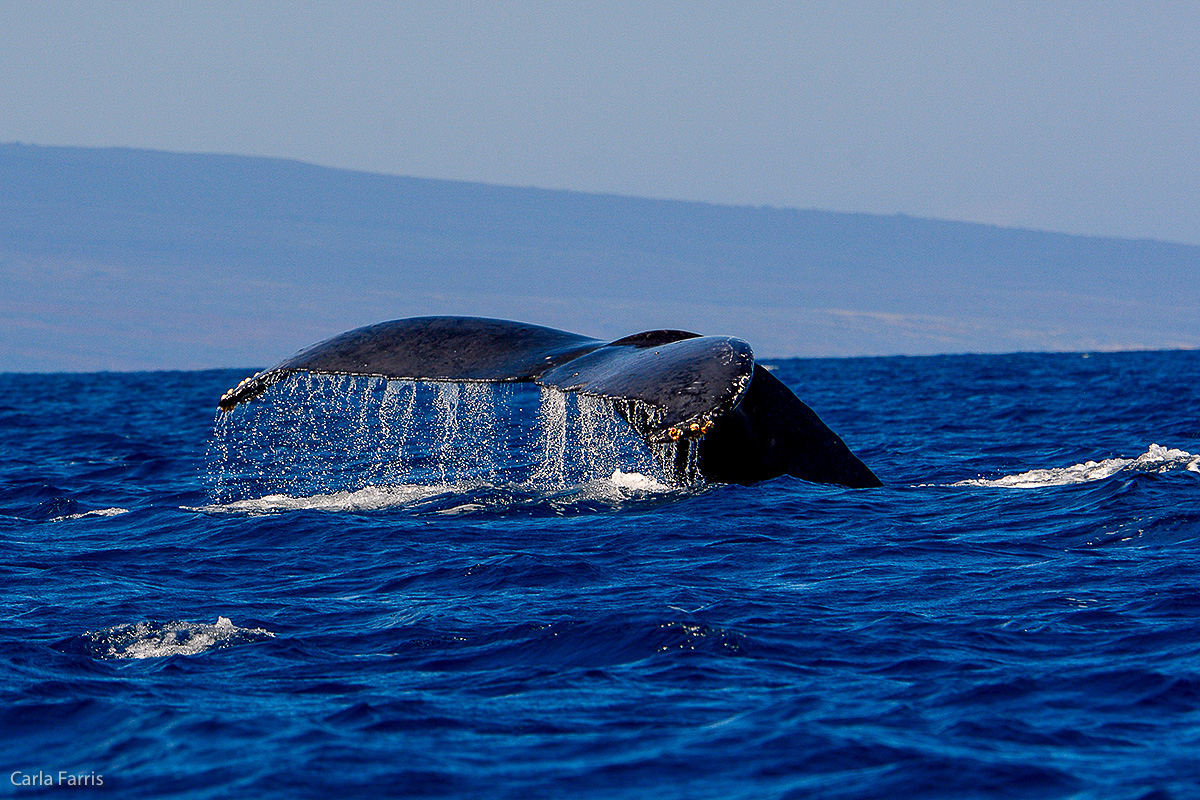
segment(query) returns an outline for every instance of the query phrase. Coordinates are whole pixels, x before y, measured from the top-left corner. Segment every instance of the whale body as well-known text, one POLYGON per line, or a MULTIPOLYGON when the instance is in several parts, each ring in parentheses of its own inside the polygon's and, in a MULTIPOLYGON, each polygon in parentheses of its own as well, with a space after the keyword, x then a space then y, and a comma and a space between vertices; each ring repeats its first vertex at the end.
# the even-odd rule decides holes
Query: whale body
MULTIPOLYGON (((305 349, 276 366, 249 377, 223 395, 218 407, 226 412, 294 373, 365 375, 400 380, 458 382, 532 382, 541 386, 610 400, 617 411, 648 444, 680 443, 699 450, 694 462, 702 478, 711 482, 749 484, 787 474, 809 481, 860 488, 883 485, 874 474, 816 414, 770 372, 755 362, 751 346, 741 339, 672 330, 649 331, 608 342, 542 326, 497 319, 437 316, 393 320, 348 331, 305 349)), ((684 468, 682 456, 673 467, 678 476, 684 468)))

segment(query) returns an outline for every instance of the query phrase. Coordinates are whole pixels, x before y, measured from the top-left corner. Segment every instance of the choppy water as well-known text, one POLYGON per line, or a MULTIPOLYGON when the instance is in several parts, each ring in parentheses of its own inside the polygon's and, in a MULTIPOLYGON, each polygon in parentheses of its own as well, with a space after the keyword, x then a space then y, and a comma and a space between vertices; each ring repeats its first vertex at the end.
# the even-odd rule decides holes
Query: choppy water
POLYGON ((782 361, 774 373, 813 406, 887 484, 883 490, 846 490, 783 478, 756 486, 668 486, 656 463, 601 408, 516 387, 434 387, 343 379, 281 384, 273 400, 214 423, 215 399, 245 372, 0 376, 0 792, 31 796, 72 787, 79 795, 223 797, 949 797, 1185 798, 1200 795, 1200 352, 782 361))

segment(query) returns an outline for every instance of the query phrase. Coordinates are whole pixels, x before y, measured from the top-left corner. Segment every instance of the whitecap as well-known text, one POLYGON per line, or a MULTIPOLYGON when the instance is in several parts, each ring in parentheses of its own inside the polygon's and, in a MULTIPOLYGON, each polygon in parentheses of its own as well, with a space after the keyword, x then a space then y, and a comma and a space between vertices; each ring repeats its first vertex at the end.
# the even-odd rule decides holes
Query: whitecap
POLYGON ((114 659, 132 659, 159 658, 174 655, 195 655, 211 650, 273 637, 275 634, 262 628, 241 628, 226 617, 220 615, 214 624, 183 621, 175 621, 164 623, 149 621, 120 625, 87 634, 99 656, 114 659))
POLYGON ((205 513, 225 513, 257 515, 303 510, 340 511, 369 511, 407 505, 440 494, 455 490, 453 486, 437 485, 399 485, 395 486, 369 486, 353 491, 341 491, 301 496, 274 494, 226 503, 184 508, 205 513))
POLYGON ((616 469, 611 477, 591 479, 548 493, 535 487, 529 501, 535 503, 545 501, 558 508, 568 508, 575 504, 588 504, 594 502, 619 505, 627 501, 636 501, 651 495, 671 493, 678 494, 694 492, 700 489, 699 483, 686 486, 670 486, 640 472, 626 472, 616 469))
POLYGON ((486 510, 486 506, 479 503, 466 503, 451 508, 439 510, 434 512, 440 515, 455 515, 476 512, 486 510))
POLYGON ((647 492, 666 492, 671 491, 671 487, 643 474, 636 472, 627 472, 617 469, 612 474, 611 481, 614 486, 622 489, 647 492))
POLYGON ((129 513, 128 509, 117 507, 92 510, 84 512, 53 517, 49 521, 54 522, 74 520, 89 517, 109 517, 129 513))
POLYGON ((1178 449, 1167 448, 1153 443, 1147 452, 1135 458, 1113 458, 1100 461, 1090 461, 1062 468, 1038 469, 994 479, 976 479, 960 481, 949 485, 1012 488, 1037 488, 1076 484, 1102 480, 1124 472, 1165 472, 1181 468, 1200 473, 1200 456, 1178 449))
POLYGON ((534 504, 547 499, 575 501, 604 500, 618 501, 653 493, 665 493, 679 490, 642 473, 617 469, 610 478, 585 481, 574 486, 554 487, 553 491, 538 483, 499 485, 478 481, 463 481, 441 484, 407 484, 383 486, 369 486, 359 489, 299 496, 275 493, 259 497, 195 507, 185 506, 184 510, 213 514, 265 515, 304 510, 339 512, 357 512, 409 507, 429 510, 426 501, 443 497, 450 500, 462 498, 461 502, 449 507, 432 509, 434 514, 453 515, 482 511, 494 505, 493 500, 507 506, 517 497, 534 504))

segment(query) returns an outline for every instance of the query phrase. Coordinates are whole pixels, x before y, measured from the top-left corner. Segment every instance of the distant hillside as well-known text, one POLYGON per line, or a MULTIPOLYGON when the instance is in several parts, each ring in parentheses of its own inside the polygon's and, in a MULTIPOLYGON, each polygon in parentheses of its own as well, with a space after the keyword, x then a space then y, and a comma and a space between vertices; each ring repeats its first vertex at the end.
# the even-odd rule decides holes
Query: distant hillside
POLYGON ((383 319, 426 314, 465 314, 516 318, 606 338, 663 326, 742 336, 763 356, 1200 347, 1200 246, 1085 237, 910 218, 711 205, 386 176, 323 168, 287 160, 114 149, 56 148, 0 144, 0 371, 184 368, 267 365, 328 334, 383 319))

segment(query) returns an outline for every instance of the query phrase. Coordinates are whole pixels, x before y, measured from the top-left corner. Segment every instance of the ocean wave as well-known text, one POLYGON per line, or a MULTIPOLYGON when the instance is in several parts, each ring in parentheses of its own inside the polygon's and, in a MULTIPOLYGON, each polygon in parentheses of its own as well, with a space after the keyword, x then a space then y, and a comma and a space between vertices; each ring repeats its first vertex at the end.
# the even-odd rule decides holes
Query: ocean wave
POLYGON ((1152 443, 1147 452, 1135 458, 1114 458, 1101 461, 1090 461, 1061 468, 1037 469, 996 479, 971 479, 950 484, 950 486, 967 486, 1013 488, 1037 488, 1085 483, 1102 480, 1123 473, 1153 472, 1162 473, 1182 468, 1194 472, 1200 472, 1200 456, 1178 449, 1171 449, 1152 443))
MULTIPOLYGON (((521 423, 518 413, 500 421, 495 446, 460 470, 453 459, 473 446, 460 437, 440 470, 441 421, 433 412, 401 442, 391 415, 388 438, 341 438, 359 419, 293 415, 269 442, 246 429, 246 459, 207 455, 212 403, 239 373, 0 376, 0 403, 39 417, 0 444, 0 527, 4 555, 0 725, 12 771, 104 773, 106 788, 138 787, 146 796, 246 795, 274 800, 306 794, 368 799, 381 793, 465 796, 928 796, 1140 797, 1182 795, 1195 783, 1196 648, 1200 590, 1192 565, 1200 562, 1200 449, 1191 400, 1200 381, 1200 352, 1080 357, 1076 354, 783 361, 777 374, 834 425, 893 488, 864 492, 782 478, 755 485, 670 488, 652 458, 586 461, 569 425, 566 448, 500 435, 521 423), (966 478, 1031 482, 1038 467, 1044 484, 1075 472, 1096 482, 1037 489, 945 487, 966 478), (47 520, 120 505, 131 513, 54 523, 47 520), (86 438, 89 430, 117 432, 121 441, 86 438), (180 509, 220 503, 210 514, 180 509)), ((535 417, 540 397, 533 388, 520 409, 535 417)))
POLYGON ((149 621, 120 625, 86 634, 94 653, 102 658, 115 659, 132 659, 159 658, 174 655, 194 655, 239 644, 272 638, 275 634, 261 628, 244 628, 234 625, 229 618, 220 615, 214 624, 183 621, 175 621, 164 623, 149 621))

